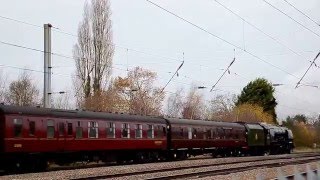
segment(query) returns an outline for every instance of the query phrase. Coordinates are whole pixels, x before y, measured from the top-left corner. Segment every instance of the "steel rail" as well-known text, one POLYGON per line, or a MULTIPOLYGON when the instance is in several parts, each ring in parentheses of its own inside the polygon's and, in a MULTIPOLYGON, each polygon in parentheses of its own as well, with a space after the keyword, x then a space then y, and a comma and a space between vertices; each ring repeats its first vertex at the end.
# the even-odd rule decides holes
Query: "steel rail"
MULTIPOLYGON (((215 166, 246 163, 255 162, 259 162, 275 160, 283 160, 285 163, 285 160, 291 159, 306 158, 314 157, 318 160, 320 160, 320 156, 318 153, 317 155, 313 154, 304 155, 300 154, 300 156, 294 157, 289 157, 291 156, 278 158, 269 156, 268 158, 255 159, 240 161, 242 160, 232 162, 220 163, 217 162, 200 165, 192 165, 173 168, 163 168, 154 170, 138 171, 134 172, 120 173, 105 175, 99 175, 90 177, 76 178, 73 180, 83 180, 87 179, 92 180, 100 179, 117 178, 132 176, 140 175, 144 175, 154 173, 167 172, 171 172, 179 170, 184 170, 188 169, 201 168, 215 166)), ((217 174, 219 175, 224 172, 229 173, 229 169, 233 170, 234 171, 238 170, 237 172, 246 170, 245 168, 257 168, 257 164, 252 166, 248 166, 240 168, 233 168, 209 171, 197 173, 197 172, 179 175, 174 175, 166 177, 154 177, 151 179, 167 179, 182 178, 199 176, 203 176, 208 173, 212 174, 217 174)), ((279 164, 279 162, 277 163, 271 163, 270 166, 275 164, 279 164)), ((266 165, 266 164, 261 165, 261 167, 267 166, 266 165)), ((307 160, 310 161, 310 159, 307 160)))

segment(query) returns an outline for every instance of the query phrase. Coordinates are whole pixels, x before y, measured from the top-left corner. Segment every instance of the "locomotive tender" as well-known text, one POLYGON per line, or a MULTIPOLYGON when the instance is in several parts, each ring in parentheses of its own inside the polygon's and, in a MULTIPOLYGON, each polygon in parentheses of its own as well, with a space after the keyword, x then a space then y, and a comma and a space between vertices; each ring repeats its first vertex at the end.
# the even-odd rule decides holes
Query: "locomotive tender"
POLYGON ((185 159, 192 155, 198 155, 210 152, 213 156, 231 156, 273 154, 282 153, 289 153, 294 149, 292 131, 286 128, 265 124, 237 123, 197 120, 131 115, 73 110, 65 110, 31 107, 23 107, 0 105, 0 169, 13 170, 13 169, 35 171, 45 170, 49 163, 65 164, 78 161, 102 161, 106 162, 115 161, 122 163, 127 161, 144 162, 163 160, 185 159))

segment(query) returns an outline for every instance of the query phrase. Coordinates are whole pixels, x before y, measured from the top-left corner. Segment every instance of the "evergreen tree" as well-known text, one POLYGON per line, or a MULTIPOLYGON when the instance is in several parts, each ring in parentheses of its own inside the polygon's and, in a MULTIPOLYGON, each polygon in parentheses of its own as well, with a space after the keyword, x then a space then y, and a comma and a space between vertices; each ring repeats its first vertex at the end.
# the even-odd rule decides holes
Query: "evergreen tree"
POLYGON ((263 107, 264 112, 268 113, 273 117, 273 121, 277 124, 277 116, 275 110, 275 108, 277 104, 276 100, 274 96, 274 92, 275 90, 271 83, 266 80, 266 79, 262 78, 258 78, 253 81, 249 82, 247 86, 244 87, 241 93, 238 97, 236 103, 237 107, 238 106, 245 103, 250 104, 256 104, 262 107, 263 107))

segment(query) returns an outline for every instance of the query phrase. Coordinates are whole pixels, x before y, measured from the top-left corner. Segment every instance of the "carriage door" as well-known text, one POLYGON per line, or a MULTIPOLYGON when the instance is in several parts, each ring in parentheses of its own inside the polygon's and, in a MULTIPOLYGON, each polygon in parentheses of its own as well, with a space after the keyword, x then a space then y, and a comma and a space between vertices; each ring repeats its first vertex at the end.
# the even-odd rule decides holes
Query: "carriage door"
POLYGON ((64 151, 63 150, 65 149, 66 137, 66 121, 64 120, 62 120, 58 122, 58 144, 57 142, 58 148, 57 146, 58 150, 64 151))

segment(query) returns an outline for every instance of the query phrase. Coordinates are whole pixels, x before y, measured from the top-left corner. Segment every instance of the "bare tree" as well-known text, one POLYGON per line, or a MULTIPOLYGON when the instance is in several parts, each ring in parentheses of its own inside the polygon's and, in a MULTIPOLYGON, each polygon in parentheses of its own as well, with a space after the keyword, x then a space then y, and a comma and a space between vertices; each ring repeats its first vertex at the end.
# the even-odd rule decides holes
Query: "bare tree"
POLYGON ((70 93, 66 92, 68 93, 60 94, 56 95, 53 100, 52 106, 53 108, 62 109, 72 109, 72 105, 70 95, 70 93))
POLYGON ((167 103, 167 111, 166 115, 170 117, 180 117, 183 109, 184 104, 183 99, 184 101, 183 94, 183 89, 181 88, 176 91, 176 92, 171 94, 168 98, 167 103))
POLYGON ((107 90, 101 91, 99 95, 95 95, 88 98, 86 102, 86 106, 89 110, 104 111, 120 112, 136 114, 145 115, 161 115, 162 104, 164 97, 164 92, 161 92, 161 88, 154 85, 156 78, 156 73, 137 67, 130 71, 126 77, 118 77, 113 80, 109 85, 107 90))
POLYGON ((162 107, 162 103, 164 98, 164 92, 162 92, 160 87, 155 87, 154 83, 157 77, 156 73, 143 69, 139 67, 135 67, 132 71, 129 71, 127 78, 123 79, 124 83, 123 83, 129 91, 125 92, 125 95, 128 100, 129 104, 129 112, 144 115, 160 115, 162 107))
POLYGON ((7 78, 4 76, 2 71, 0 71, 0 102, 5 102, 5 100, 6 86, 7 78))
POLYGON ((75 106, 79 108, 81 108, 85 107, 84 102, 85 104, 85 96, 83 94, 82 82, 81 81, 77 76, 73 76, 72 81, 73 85, 73 89, 75 100, 75 106))
POLYGON ((40 102, 39 101, 39 91, 35 84, 32 81, 31 75, 27 72, 23 72, 16 81, 12 81, 9 86, 8 92, 6 92, 6 102, 13 105, 22 106, 30 106, 35 105, 40 102))
POLYGON ((215 120, 229 121, 234 121, 234 115, 233 110, 235 106, 236 95, 232 94, 227 94, 221 95, 221 94, 216 96, 211 100, 210 101, 208 107, 208 119, 215 120))
POLYGON ((204 117, 204 113, 206 109, 204 101, 203 95, 198 93, 197 90, 197 88, 193 87, 192 86, 185 100, 183 109, 182 114, 183 118, 190 119, 203 119, 204 117))
MULTIPOLYGON (((83 16, 83 20, 80 22, 78 30, 78 41, 73 50, 73 55, 76 60, 76 73, 77 79, 75 80, 77 88, 81 90, 82 94, 75 94, 83 97, 76 99, 85 100, 91 96, 95 96, 100 94, 108 83, 111 74, 112 66, 112 60, 114 52, 114 47, 112 44, 112 36, 111 13, 110 4, 109 0, 91 0, 90 4, 85 4, 83 16)), ((78 104, 84 103, 82 102, 78 104)))
POLYGON ((119 90, 123 88, 117 86, 118 79, 119 77, 114 80, 111 80, 111 81, 107 89, 102 91, 98 94, 89 97, 85 102, 85 107, 88 107, 88 110, 102 111, 109 112, 128 112, 129 114, 128 107, 128 102, 124 98, 122 93, 123 92, 119 90))

